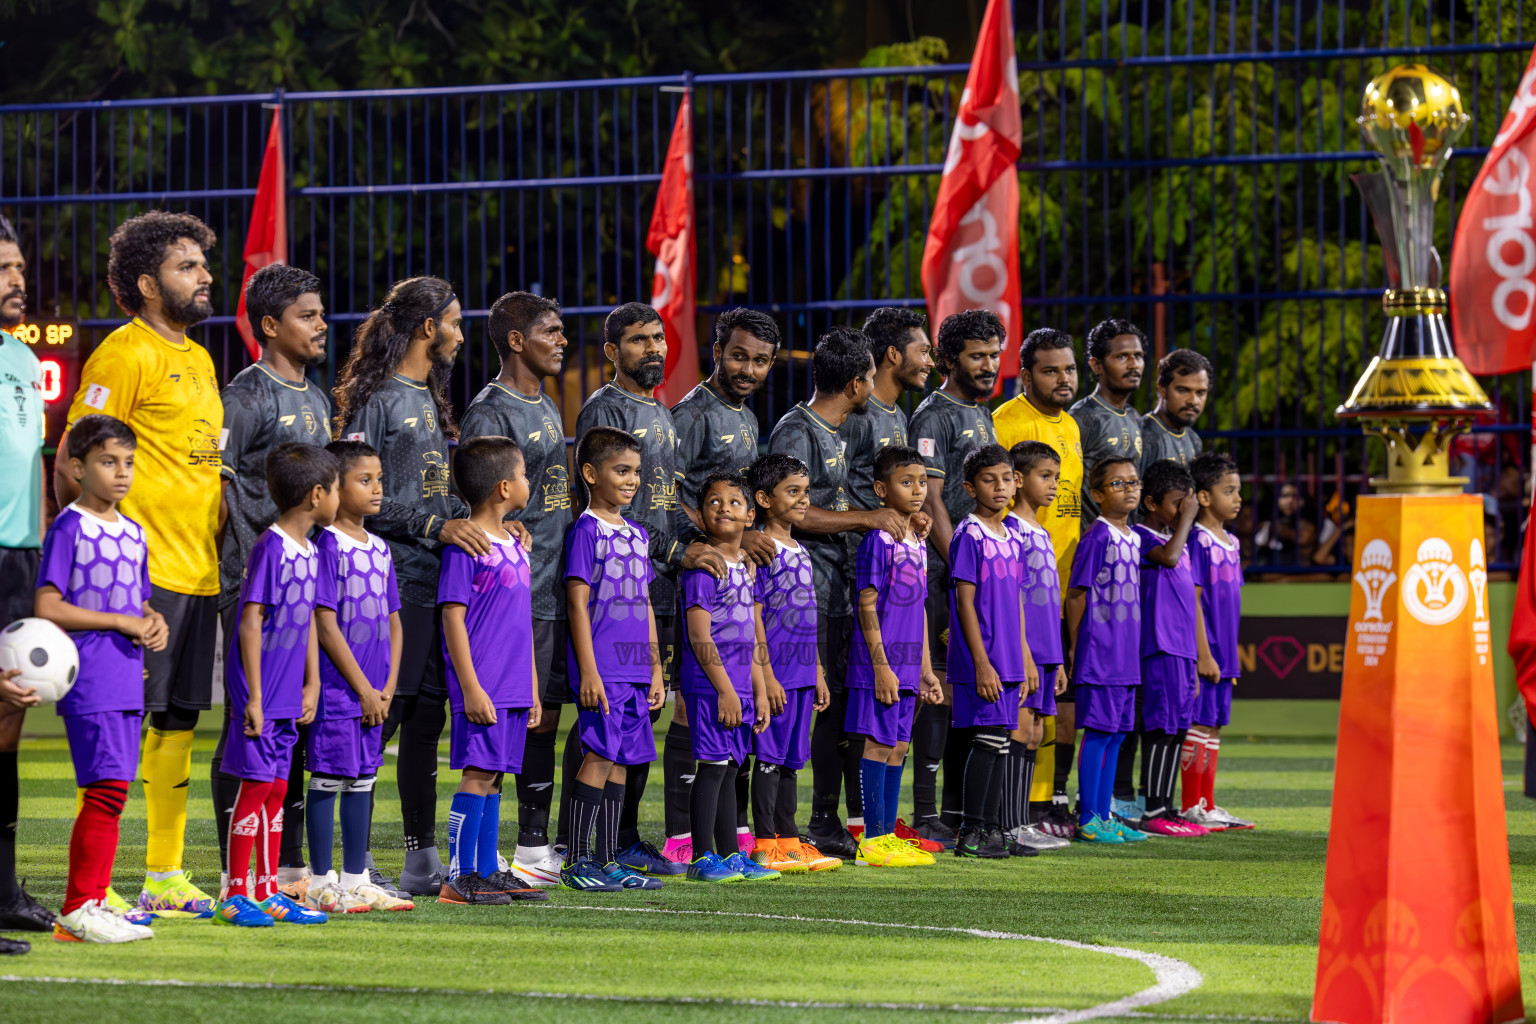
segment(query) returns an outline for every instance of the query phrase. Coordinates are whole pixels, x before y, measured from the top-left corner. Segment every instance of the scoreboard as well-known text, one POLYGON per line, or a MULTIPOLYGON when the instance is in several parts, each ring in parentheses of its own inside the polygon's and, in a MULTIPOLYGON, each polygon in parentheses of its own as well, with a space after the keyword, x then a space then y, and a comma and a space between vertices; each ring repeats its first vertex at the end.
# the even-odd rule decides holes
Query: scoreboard
POLYGON ((78 385, 80 369, 83 362, 82 345, 79 328, 74 322, 39 319, 20 324, 11 333, 32 348, 39 360, 44 408, 44 443, 56 443, 62 435, 66 423, 68 410, 78 385))

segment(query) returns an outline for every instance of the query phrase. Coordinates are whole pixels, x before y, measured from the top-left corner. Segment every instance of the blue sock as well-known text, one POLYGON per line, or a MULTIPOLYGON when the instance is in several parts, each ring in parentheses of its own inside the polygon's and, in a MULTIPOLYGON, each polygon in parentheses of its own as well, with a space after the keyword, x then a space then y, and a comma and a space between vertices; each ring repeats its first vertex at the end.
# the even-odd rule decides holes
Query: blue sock
POLYGON ((881 826, 884 834, 894 833, 895 818, 900 806, 900 793, 905 761, 905 757, 901 763, 886 766, 881 826))
POLYGON ((499 813, 501 801, 501 793, 497 792, 486 796, 479 832, 476 857, 477 871, 484 877, 488 878, 499 870, 498 856, 499 834, 499 813))
POLYGON ((449 852, 448 875, 450 879, 474 871, 476 866, 475 855, 486 798, 471 793, 459 792, 453 796, 449 817, 449 852))
POLYGON ((1111 734, 1085 728, 1082 732, 1079 759, 1079 779, 1081 816, 1105 818, 1108 810, 1107 806, 1101 808, 1098 803, 1104 764, 1104 753, 1111 734))
POLYGON ((1098 801, 1104 810, 1101 815, 1107 822, 1112 804, 1114 777, 1118 763, 1118 754, 1128 733, 1114 733, 1109 735, 1104 755, 1104 767, 1101 772, 1100 785, 1100 794, 1098 801))
POLYGON ((343 855, 343 871, 352 875, 366 874, 368 866, 368 844, 372 794, 371 790, 349 790, 341 794, 339 808, 341 824, 343 855))
POLYGON ((305 826, 310 856, 310 870, 313 875, 324 875, 333 869, 334 819, 337 794, 334 790, 323 790, 311 787, 306 793, 305 826))
POLYGON ((883 762, 864 758, 860 760, 861 793, 863 802, 864 834, 869 839, 885 834, 880 830, 884 819, 885 777, 887 765, 883 762))

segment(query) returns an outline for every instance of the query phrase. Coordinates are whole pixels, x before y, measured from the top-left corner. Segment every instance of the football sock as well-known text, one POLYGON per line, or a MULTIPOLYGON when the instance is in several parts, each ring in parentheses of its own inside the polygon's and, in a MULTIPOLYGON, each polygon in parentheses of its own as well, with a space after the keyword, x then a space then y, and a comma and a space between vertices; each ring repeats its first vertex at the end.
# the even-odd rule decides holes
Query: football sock
POLYGON ((886 767, 882 803, 881 834, 889 834, 894 832, 896 818, 899 812, 901 786, 905 764, 905 756, 901 761, 895 764, 887 763, 886 767))
POLYGON ((230 820, 239 791, 240 782, 238 778, 222 772, 223 755, 229 732, 231 713, 227 704, 222 719, 220 736, 213 753, 210 765, 210 788, 217 836, 220 849, 220 864, 227 862, 227 846, 230 820))
POLYGON ((696 763, 692 751, 690 726, 673 721, 666 731, 662 755, 664 775, 664 829, 667 836, 684 835, 690 833, 689 816, 691 790, 695 779, 696 763))
POLYGON ((1186 731, 1180 750, 1181 802, 1181 810, 1188 811, 1198 804, 1201 798, 1201 772, 1204 750, 1204 734, 1186 731))
POLYGON ((1113 772, 1116 765, 1119 751, 1128 733, 1111 733, 1104 755, 1105 759, 1101 772, 1097 802, 1102 811, 1101 816, 1108 822, 1111 813, 1114 781, 1113 772))
POLYGON ((847 708, 846 695, 842 690, 831 693, 830 706, 816 714, 811 734, 812 802, 812 819, 819 821, 827 817, 836 818, 844 782, 842 742, 847 708))
POLYGON ((345 789, 348 780, 312 774, 308 784, 305 823, 309 852, 309 865, 312 876, 323 876, 333 869, 334 825, 335 809, 338 798, 345 789))
MULTIPOLYGON (((941 822, 953 830, 959 830, 963 817, 965 767, 972 747, 969 731, 962 729, 948 729, 942 757, 943 776, 939 817, 941 822)), ((947 715, 951 709, 941 708, 947 715)))
POLYGON ((641 838, 638 828, 639 808, 647 785, 650 768, 650 763, 627 767, 615 838, 618 850, 626 849, 639 842, 641 838))
POLYGON ((864 838, 871 839, 886 834, 882 831, 885 811, 884 805, 886 763, 882 760, 863 758, 860 765, 861 771, 860 775, 865 823, 864 838))
MULTIPOLYGON (((734 766, 729 762, 701 762, 696 763, 695 778, 690 797, 690 812, 692 852, 695 861, 710 851, 726 856, 735 851, 733 845, 716 849, 716 819, 719 815, 724 790, 728 785, 734 802, 734 766)), ((734 813, 731 819, 731 829, 734 830, 734 813)))
POLYGON ((776 803, 776 830, 778 838, 798 841, 799 832, 796 825, 798 794, 798 772, 785 766, 779 766, 777 770, 780 790, 776 803))
POLYGON ((1182 736, 1160 732, 1148 732, 1147 738, 1152 749, 1148 762, 1148 772, 1146 776, 1147 814, 1170 812, 1172 808, 1182 736))
POLYGON ((1205 754, 1204 765, 1201 775, 1201 794, 1208 808, 1213 808, 1217 805, 1214 796, 1214 786, 1218 763, 1220 744, 1220 736, 1216 734, 1208 734, 1205 738, 1205 754))
POLYGON ((984 826, 988 831, 1001 829, 1004 796, 1007 786, 1007 777, 1009 769, 1007 751, 1008 737, 1003 731, 997 756, 993 758, 992 773, 987 795, 983 819, 984 826))
POLYGON ((429 865, 425 871, 411 870, 417 874, 429 874, 439 866, 435 830, 436 788, 439 742, 447 719, 443 699, 423 694, 416 698, 407 718, 402 722, 397 760, 397 786, 401 803, 404 844, 408 857, 413 852, 427 854, 412 861, 415 865, 429 865))
POLYGON ((1020 797, 1027 797, 1023 770, 1022 751, 1028 749, 1024 743, 1010 738, 1006 742, 1003 756, 1004 770, 999 816, 999 826, 1007 832, 1023 824, 1025 820, 1025 812, 1020 806, 1020 797))
POLYGON ((522 771, 516 776, 516 792, 518 804, 519 845, 542 846, 547 840, 538 837, 547 833, 554 790, 556 731, 528 732, 526 739, 522 771))
POLYGON ((865 741, 864 736, 843 732, 839 747, 843 760, 843 781, 844 801, 849 825, 862 822, 865 813, 863 805, 861 775, 865 741))
POLYGON ((566 864, 574 864, 577 860, 592 857, 592 837, 603 804, 603 788, 589 785, 573 779, 569 816, 569 838, 570 844, 567 848, 566 864))
MULTIPOLYGON (((284 805, 284 831, 278 864, 279 868, 303 868, 305 864, 304 853, 305 823, 305 739, 302 735, 294 747, 291 768, 287 782, 287 792, 284 805)), ((301 730, 307 731, 307 727, 300 726, 301 730)))
POLYGON ((759 839, 775 839, 778 833, 778 822, 777 805, 780 793, 779 767, 759 760, 751 777, 751 803, 755 837, 759 839))
POLYGON ((566 737, 561 764, 561 811, 557 826, 556 845, 564 845, 568 851, 571 847, 570 827, 575 821, 572 805, 577 784, 576 778, 584 758, 584 750, 579 737, 577 722, 573 720, 566 737))
POLYGON ((351 781, 341 794, 339 801, 343 854, 343 879, 349 875, 361 875, 363 881, 368 881, 367 872, 372 863, 367 849, 369 824, 371 819, 371 801, 375 778, 371 776, 351 781))
POLYGON ((229 856, 225 866, 228 878, 228 896, 249 896, 247 885, 254 850, 262 838, 262 822, 263 808, 272 783, 247 780, 242 780, 231 823, 228 844, 229 856))
POLYGON ((489 878, 500 870, 498 857, 501 793, 494 792, 486 796, 481 816, 476 846, 475 869, 482 877, 489 878))
POLYGON ((715 819, 714 833, 716 852, 723 857, 727 857, 738 852, 737 839, 737 780, 739 776, 739 766, 729 761, 724 767, 725 774, 720 783, 720 793, 715 819))
POLYGON ((17 896, 19 888, 16 872, 15 850, 19 813, 19 792, 18 753, 14 751, 0 751, 0 902, 8 902, 17 896))
POLYGON ((961 827, 966 830, 982 827, 986 822, 989 793, 993 779, 995 762, 1001 756, 1007 737, 999 728, 965 729, 970 748, 963 774, 962 820, 961 827))
POLYGON ((119 820, 128 795, 130 782, 113 780, 93 783, 82 790, 83 800, 72 830, 69 846, 69 868, 61 914, 69 914, 88 901, 102 899, 109 884, 119 836, 119 820))
POLYGON ((594 857, 604 865, 615 861, 619 848, 628 848, 630 844, 622 841, 626 831, 623 821, 628 809, 628 798, 630 791, 630 783, 636 773, 636 765, 627 768, 626 782, 607 781, 603 789, 603 806, 597 820, 594 857))
POLYGON ((1108 807, 1099 808, 1098 803, 1099 783, 1111 734, 1085 728, 1082 732, 1082 740, 1079 759, 1080 816, 1106 818, 1108 814, 1108 807))
MULTIPOLYGON (((1112 792, 1114 800, 1135 801, 1137 790, 1135 782, 1135 763, 1139 746, 1144 760, 1148 747, 1147 743, 1139 742, 1145 738, 1132 731, 1126 737, 1120 748, 1115 766, 1112 792)), ((1143 764, 1142 785, 1146 785, 1145 764, 1143 764)))
POLYGON ((745 758, 738 771, 735 782, 735 792, 737 812, 734 820, 737 831, 750 830, 750 825, 748 813, 751 806, 749 792, 753 762, 750 753, 745 758))
POLYGON ((911 747, 914 764, 913 791, 913 819, 916 824, 938 815, 937 798, 937 781, 949 729, 950 711, 942 705, 921 704, 917 712, 911 747))
MULTIPOLYGON (((1065 795, 1067 791, 1068 780, 1072 768, 1075 738, 1068 740, 1056 739, 1054 743, 1055 754, 1053 776, 1053 794, 1065 795)), ((1078 786, 1081 792, 1083 783, 1080 777, 1078 786)))
POLYGON ((487 798, 473 793, 458 792, 453 795, 450 807, 448 835, 449 860, 447 867, 447 876, 450 880, 476 870, 476 850, 479 842, 480 826, 487 798))
POLYGON ((1044 718, 1042 734, 1036 753, 1036 768, 1029 796, 1029 802, 1045 804, 1052 802, 1056 760, 1055 741, 1055 720, 1054 715, 1044 718))
POLYGON ((254 897, 259 902, 275 894, 278 886, 278 861, 284 826, 284 813, 287 784, 286 779, 278 778, 271 783, 262 811, 262 834, 256 849, 258 867, 254 897))
POLYGON ((187 813, 187 799, 193 734, 191 730, 166 731, 151 727, 146 732, 142 755, 142 768, 146 805, 147 829, 146 868, 153 872, 179 872, 182 865, 187 813))
POLYGON ((1019 742, 1010 747, 1016 760, 1019 779, 1015 799, 1015 812, 1019 825, 1027 826, 1031 824, 1030 805, 1030 795, 1033 787, 1037 758, 1037 750, 1029 748, 1025 743, 1019 742))

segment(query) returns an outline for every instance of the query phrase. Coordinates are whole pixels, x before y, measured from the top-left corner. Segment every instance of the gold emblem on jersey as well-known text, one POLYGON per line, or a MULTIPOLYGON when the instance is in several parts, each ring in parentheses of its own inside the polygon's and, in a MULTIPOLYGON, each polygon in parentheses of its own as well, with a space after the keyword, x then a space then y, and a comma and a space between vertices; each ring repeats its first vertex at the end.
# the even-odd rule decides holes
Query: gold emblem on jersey
POLYGON ((423 499, 441 496, 446 497, 449 492, 449 469, 447 461, 439 451, 423 452, 422 458, 427 464, 421 471, 423 499))
POLYGON ((546 468, 544 481, 541 485, 541 492, 543 496, 543 507, 546 512, 570 508, 568 488, 568 479, 566 467, 562 465, 554 465, 546 468))
POLYGON ((433 405, 428 404, 423 406, 423 416, 428 432, 437 432, 437 423, 435 415, 435 409, 433 405))
POLYGON ((316 432, 317 426, 317 420, 312 409, 306 406, 302 411, 305 432, 312 435, 316 432))

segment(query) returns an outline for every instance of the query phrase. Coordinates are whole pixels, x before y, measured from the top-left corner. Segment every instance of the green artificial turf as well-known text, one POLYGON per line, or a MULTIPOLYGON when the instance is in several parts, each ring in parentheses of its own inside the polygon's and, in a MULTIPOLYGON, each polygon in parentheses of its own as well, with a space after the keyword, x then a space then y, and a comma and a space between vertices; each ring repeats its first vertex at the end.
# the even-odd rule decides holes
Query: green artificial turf
MULTIPOLYGON (((981 863, 942 856, 936 867, 906 870, 855 869, 750 886, 708 887, 675 882, 659 892, 584 896, 557 891, 546 905, 480 908, 446 907, 424 899, 413 913, 355 915, 315 928, 284 926, 253 932, 192 921, 159 921, 154 941, 112 948, 57 943, 38 935, 33 954, 0 960, 0 973, 10 977, 180 981, 196 987, 0 982, 0 1022, 129 1017, 134 1023, 219 1021, 250 1011, 262 1020, 389 1021, 634 1021, 832 1024, 921 1008, 921 1019, 992 1024, 1105 1003, 1152 985, 1152 971, 1139 963, 1094 951, 953 931, 876 927, 885 923, 1052 937, 1159 953, 1185 961, 1204 974, 1201 988, 1125 1019, 1305 1020, 1310 1005, 1334 747, 1327 737, 1257 738, 1250 727, 1223 745, 1218 800, 1230 810, 1259 820, 1261 829, 1191 841, 1155 840, 1129 848, 1074 848, 1028 860, 981 863)), ((63 739, 39 736, 23 743, 20 865, 31 892, 52 906, 60 902, 74 800, 70 765, 63 739)), ((1517 921, 1525 948, 1536 931, 1536 806, 1518 794, 1519 750, 1509 747, 1505 759, 1517 921)), ((200 735, 195 749, 187 863, 194 876, 213 887, 219 875, 206 772, 213 737, 200 735)), ((385 871, 397 872, 402 860, 392 757, 381 774, 374 850, 385 871)), ((144 806, 136 788, 125 816, 116 879, 125 896, 136 892, 144 848, 144 806)), ((642 812, 642 829, 658 837, 661 814, 659 765, 642 812)), ((441 828, 456 775, 445 768, 439 781, 441 828)), ((1536 985, 1536 954, 1521 957, 1526 988, 1536 985)), ((516 825, 503 821, 503 841, 510 849, 516 825)), ((802 815, 810 796, 802 773, 802 815)))

